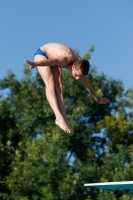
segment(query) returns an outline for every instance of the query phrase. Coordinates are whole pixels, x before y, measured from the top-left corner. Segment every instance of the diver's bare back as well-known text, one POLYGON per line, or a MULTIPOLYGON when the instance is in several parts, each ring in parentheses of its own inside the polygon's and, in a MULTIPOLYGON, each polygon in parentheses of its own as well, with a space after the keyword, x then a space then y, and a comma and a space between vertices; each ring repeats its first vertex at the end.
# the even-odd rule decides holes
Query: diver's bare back
POLYGON ((50 43, 43 45, 41 48, 42 51, 44 51, 50 60, 54 60, 58 59, 60 62, 62 67, 67 65, 77 60, 81 59, 77 53, 69 47, 63 44, 55 43, 50 43))

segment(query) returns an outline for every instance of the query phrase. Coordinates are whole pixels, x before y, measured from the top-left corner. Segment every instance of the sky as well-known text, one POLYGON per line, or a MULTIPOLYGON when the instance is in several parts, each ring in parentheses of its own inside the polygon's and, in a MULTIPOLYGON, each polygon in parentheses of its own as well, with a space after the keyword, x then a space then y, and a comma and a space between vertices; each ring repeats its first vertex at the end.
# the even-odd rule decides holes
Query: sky
POLYGON ((65 44, 79 51, 80 56, 83 56, 91 45, 93 45, 95 49, 91 56, 90 65, 97 67, 98 71, 102 70, 105 75, 114 79, 123 81, 126 90, 133 85, 133 0, 52 0, 37 0, 39 1, 31 0, 0 0, 0 80, 6 75, 7 71, 12 70, 19 80, 23 75, 24 58, 25 59, 33 60, 33 56, 36 50, 45 43, 53 42, 57 42, 65 44))

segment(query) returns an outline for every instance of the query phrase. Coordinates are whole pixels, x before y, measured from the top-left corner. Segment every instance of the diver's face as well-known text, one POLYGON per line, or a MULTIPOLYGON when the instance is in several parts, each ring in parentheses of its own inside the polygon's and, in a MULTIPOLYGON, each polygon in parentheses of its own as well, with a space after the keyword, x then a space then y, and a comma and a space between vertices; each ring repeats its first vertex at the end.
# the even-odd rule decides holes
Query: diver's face
POLYGON ((82 76, 83 76, 82 71, 81 73, 81 69, 77 69, 74 64, 72 67, 71 74, 74 79, 77 80, 82 76))

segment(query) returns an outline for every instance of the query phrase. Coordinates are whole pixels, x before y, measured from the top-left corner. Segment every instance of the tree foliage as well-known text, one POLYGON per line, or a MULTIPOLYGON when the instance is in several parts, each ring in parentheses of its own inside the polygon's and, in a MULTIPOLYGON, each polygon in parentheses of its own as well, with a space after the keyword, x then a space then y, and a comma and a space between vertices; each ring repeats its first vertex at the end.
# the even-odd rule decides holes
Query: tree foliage
MULTIPOLYGON (((128 200, 129 196, 128 192, 118 191, 109 191, 105 192, 83 187, 85 183, 92 183, 96 182, 132 180, 133 174, 133 164, 132 160, 133 156, 133 110, 133 89, 131 88, 126 91, 124 89, 123 83, 112 78, 108 78, 104 73, 98 73, 97 68, 92 68, 88 78, 90 82, 99 96, 104 96, 110 99, 110 103, 106 105, 97 104, 80 82, 73 80, 67 70, 63 70, 63 76, 64 94, 67 116, 75 134, 71 137, 54 125, 54 114, 49 106, 45 96, 45 86, 37 72, 34 77, 28 66, 24 66, 24 71, 22 79, 18 80, 14 73, 10 71, 0 82, 1 91, 8 88, 9 92, 5 95, 1 95, 0 100, 0 198, 4 200, 45 200, 80 200, 94 200, 111 199, 128 200)), ((84 56, 85 60, 90 58, 90 54, 94 49, 92 46, 84 56)))

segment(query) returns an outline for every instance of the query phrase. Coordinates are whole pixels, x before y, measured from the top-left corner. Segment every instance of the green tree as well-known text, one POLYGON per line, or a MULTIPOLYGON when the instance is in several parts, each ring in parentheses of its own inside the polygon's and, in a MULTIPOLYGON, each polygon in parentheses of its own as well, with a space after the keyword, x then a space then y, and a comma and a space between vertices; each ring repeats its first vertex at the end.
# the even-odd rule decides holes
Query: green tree
MULTIPOLYGON (((1 199, 10 200, 57 200, 80 200, 78 199, 87 200, 115 199, 124 200, 129 200, 129 194, 122 191, 114 191, 108 192, 98 191, 94 189, 85 188, 83 183, 91 182, 89 183, 108 181, 114 181, 131 180, 133 175, 132 164, 133 149, 132 142, 133 125, 132 120, 133 113, 132 110, 133 89, 131 88, 125 92, 122 82, 107 77, 102 73, 98 73, 96 68, 92 68, 88 78, 90 82, 95 89, 98 95, 110 98, 110 103, 106 105, 98 105, 80 82, 71 78, 69 72, 65 69, 63 73, 64 95, 67 113, 67 116, 74 131, 74 135, 71 137, 54 125, 54 115, 50 108, 46 99, 44 90, 45 86, 37 72, 33 77, 31 71, 25 65, 23 78, 19 81, 11 71, 1 80, 0 85, 1 89, 9 88, 9 93, 5 96, 1 95, 0 104, 0 189, 0 195, 1 199)), ((92 46, 84 56, 84 58, 89 59, 90 55, 94 49, 92 46)))

